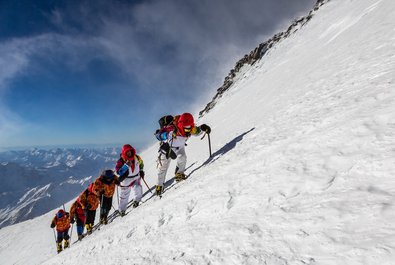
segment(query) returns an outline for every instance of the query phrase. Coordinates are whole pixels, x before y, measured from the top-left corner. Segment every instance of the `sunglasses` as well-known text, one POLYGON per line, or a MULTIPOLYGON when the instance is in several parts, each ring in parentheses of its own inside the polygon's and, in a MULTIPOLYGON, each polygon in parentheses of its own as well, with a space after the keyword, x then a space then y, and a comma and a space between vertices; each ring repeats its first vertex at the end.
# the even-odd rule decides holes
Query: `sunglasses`
POLYGON ((184 132, 191 132, 192 128, 191 126, 187 126, 183 127, 184 132))

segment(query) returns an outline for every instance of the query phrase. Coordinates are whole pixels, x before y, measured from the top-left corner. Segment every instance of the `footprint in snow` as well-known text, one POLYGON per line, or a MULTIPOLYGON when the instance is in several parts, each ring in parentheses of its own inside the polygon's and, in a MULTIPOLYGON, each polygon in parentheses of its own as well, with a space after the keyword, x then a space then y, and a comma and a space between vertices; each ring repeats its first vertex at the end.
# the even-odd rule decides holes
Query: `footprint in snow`
POLYGON ((128 232, 127 237, 128 238, 132 237, 132 236, 134 233, 136 229, 137 228, 133 228, 128 232))
POLYGON ((164 213, 161 213, 158 221, 158 227, 160 227, 165 224, 165 218, 164 213))
POLYGON ((259 226, 258 224, 252 224, 252 226, 247 227, 247 229, 249 233, 249 234, 258 236, 260 239, 262 236, 262 231, 259 226))
POLYGON ((188 220, 191 219, 193 210, 194 210, 197 203, 197 201, 191 200, 187 205, 186 213, 187 217, 186 219, 188 220))
POLYGON ((230 210, 234 205, 234 193, 232 192, 228 192, 229 196, 229 200, 227 202, 227 209, 230 210))
POLYGON ((149 225, 145 225, 144 230, 145 231, 145 235, 147 235, 151 230, 151 226, 149 225))

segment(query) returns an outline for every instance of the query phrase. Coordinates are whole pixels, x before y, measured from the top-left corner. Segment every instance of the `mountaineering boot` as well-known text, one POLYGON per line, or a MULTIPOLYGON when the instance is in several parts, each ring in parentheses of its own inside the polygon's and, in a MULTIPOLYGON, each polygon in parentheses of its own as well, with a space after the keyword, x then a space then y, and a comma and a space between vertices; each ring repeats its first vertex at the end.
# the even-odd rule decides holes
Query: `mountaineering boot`
POLYGON ((79 236, 78 234, 78 239, 80 242, 83 238, 83 235, 81 234, 79 236))
POLYGON ((161 196, 161 195, 163 191, 163 186, 157 185, 156 188, 156 194, 157 196, 161 196))
POLYGON ((139 202, 138 201, 134 201, 133 204, 133 208, 135 208, 139 206, 139 202))
POLYGON ((62 243, 60 242, 61 243, 57 243, 57 251, 59 254, 62 250, 62 243))
POLYGON ((63 248, 65 249, 69 247, 69 240, 64 240, 64 244, 63 248))
POLYGON ((107 217, 103 216, 100 221, 100 223, 105 225, 109 222, 108 221, 107 217))
POLYGON ((125 211, 121 211, 120 213, 121 217, 125 216, 126 214, 126 212, 125 211))
POLYGON ((177 172, 175 175, 175 179, 177 183, 178 182, 186 179, 186 177, 184 173, 177 172))
POLYGON ((87 230, 87 234, 91 234, 92 232, 93 225, 91 224, 86 224, 85 226, 87 230))

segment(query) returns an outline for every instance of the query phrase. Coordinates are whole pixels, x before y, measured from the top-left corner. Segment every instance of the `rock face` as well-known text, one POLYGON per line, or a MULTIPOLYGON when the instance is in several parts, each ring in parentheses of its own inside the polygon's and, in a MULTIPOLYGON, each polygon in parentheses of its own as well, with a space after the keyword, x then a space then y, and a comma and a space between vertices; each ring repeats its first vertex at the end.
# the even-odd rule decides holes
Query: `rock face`
POLYGON ((331 0, 317 0, 317 1, 312 10, 305 16, 301 18, 296 20, 289 26, 287 30, 276 34, 271 38, 265 42, 261 43, 253 50, 248 54, 244 55, 244 57, 238 61, 236 63, 234 68, 230 70, 229 74, 225 78, 222 86, 217 89, 217 92, 211 101, 207 104, 205 108, 199 112, 199 116, 201 117, 206 113, 210 111, 215 105, 217 101, 223 94, 226 91, 233 85, 235 77, 242 67, 246 65, 252 65, 259 60, 263 58, 266 53, 277 43, 286 38, 297 31, 302 27, 312 18, 314 14, 321 6, 330 1, 331 0))

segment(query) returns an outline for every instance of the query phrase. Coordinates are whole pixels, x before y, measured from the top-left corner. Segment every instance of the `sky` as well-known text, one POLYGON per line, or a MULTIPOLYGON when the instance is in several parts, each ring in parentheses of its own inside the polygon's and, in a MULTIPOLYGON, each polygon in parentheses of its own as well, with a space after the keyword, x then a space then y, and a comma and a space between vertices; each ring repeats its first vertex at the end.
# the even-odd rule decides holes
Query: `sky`
MULTIPOLYGON (((0 265, 44 264, 51 265, 99 264, 110 265, 148 264, 174 264, 323 265, 393 265, 395 258, 395 75, 395 43, 395 0, 331 0, 315 12, 311 20, 294 34, 274 46, 265 56, 266 60, 258 62, 237 76, 233 85, 201 121, 213 123, 211 137, 212 155, 209 159, 207 138, 191 137, 186 148, 188 158, 186 174, 189 178, 164 191, 161 199, 151 196, 143 183, 143 203, 136 209, 129 208, 125 217, 117 219, 57 255, 53 232, 49 225, 57 209, 34 219, 0 229, 0 265)), ((140 154, 144 161, 145 178, 150 188, 156 184, 156 169, 157 146, 152 146, 140 154)), ((166 179, 170 185, 176 162, 172 161, 166 179)), ((76 230, 73 226, 72 242, 76 241, 76 230)), ((118 201, 114 195, 113 205, 116 210, 118 201)), ((100 215, 97 210, 95 224, 100 215)))
POLYGON ((306 14, 313 6, 314 0, 250 0, 246 1, 230 0, 217 0, 187 1, 177 0, 161 1, 157 0, 143 1, 57 1, 53 0, 33 1, 14 1, 2 0, 0 7, 0 149, 17 147, 128 143, 141 147, 153 140, 153 133, 158 125, 157 121, 162 115, 189 112, 196 113, 204 108, 237 60, 275 33, 286 28, 293 19, 306 14))

